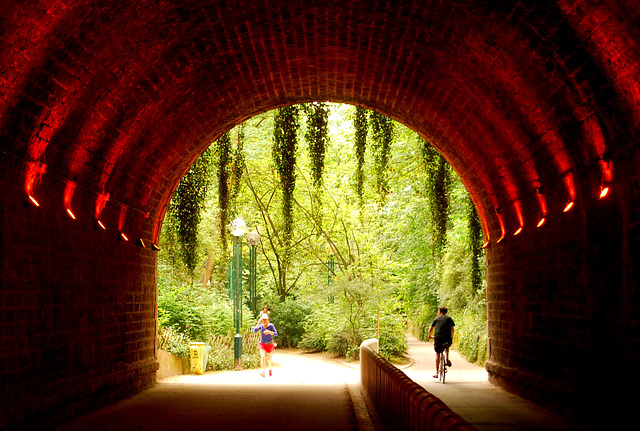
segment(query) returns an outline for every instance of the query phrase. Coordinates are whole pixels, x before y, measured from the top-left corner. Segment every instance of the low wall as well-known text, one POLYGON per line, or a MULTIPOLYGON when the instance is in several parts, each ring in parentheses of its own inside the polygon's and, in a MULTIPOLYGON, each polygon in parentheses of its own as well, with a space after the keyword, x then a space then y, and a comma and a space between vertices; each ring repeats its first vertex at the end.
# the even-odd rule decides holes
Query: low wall
POLYGON ((157 380, 160 380, 177 375, 187 374, 189 371, 189 358, 184 359, 162 350, 157 350, 157 358, 159 365, 156 375, 157 380))
POLYGON ((378 352, 378 340, 372 339, 363 342, 360 348, 361 382, 366 396, 373 405, 377 416, 387 430, 454 430, 459 431, 474 430, 476 429, 450 409, 438 398, 413 381, 400 370, 384 359, 378 352))

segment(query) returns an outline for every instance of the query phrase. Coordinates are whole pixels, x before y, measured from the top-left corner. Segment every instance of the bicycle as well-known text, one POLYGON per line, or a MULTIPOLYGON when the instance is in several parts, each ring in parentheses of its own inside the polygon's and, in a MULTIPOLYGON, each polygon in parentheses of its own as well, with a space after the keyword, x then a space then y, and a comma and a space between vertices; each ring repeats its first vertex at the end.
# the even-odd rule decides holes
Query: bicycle
POLYGON ((441 354, 440 352, 440 358, 438 370, 438 379, 444 384, 446 379, 447 367, 447 362, 446 360, 444 350, 441 354))
POLYGON ((439 353, 438 379, 444 384, 446 379, 447 368, 450 366, 448 361, 446 357, 446 350, 450 347, 450 343, 446 343, 443 345, 443 349, 441 353, 439 353))

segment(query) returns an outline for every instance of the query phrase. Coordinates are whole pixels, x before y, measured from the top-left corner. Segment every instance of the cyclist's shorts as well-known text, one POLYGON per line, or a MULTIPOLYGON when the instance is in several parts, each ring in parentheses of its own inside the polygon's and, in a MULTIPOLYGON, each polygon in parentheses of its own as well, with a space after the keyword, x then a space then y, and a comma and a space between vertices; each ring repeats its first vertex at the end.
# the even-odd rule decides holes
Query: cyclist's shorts
POLYGON ((447 348, 451 346, 452 342, 452 340, 438 338, 434 338, 434 349, 436 353, 441 353, 447 348))

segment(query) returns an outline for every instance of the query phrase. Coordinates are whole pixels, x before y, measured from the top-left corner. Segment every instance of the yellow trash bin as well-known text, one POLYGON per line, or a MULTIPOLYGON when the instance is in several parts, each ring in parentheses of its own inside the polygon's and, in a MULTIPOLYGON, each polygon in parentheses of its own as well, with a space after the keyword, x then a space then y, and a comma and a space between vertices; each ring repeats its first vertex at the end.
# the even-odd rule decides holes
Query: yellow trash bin
POLYGON ((209 346, 202 342, 190 342, 189 344, 190 354, 191 372, 202 375, 206 370, 207 361, 209 346))

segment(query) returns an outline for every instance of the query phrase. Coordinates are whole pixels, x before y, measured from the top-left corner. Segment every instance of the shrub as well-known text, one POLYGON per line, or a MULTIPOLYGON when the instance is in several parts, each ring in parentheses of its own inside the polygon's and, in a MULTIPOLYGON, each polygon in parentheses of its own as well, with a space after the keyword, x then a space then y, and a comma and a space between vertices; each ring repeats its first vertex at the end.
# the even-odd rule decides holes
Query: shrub
POLYGON ((274 323, 278 332, 277 342, 279 346, 286 348, 297 347, 300 343, 305 332, 304 324, 306 317, 311 313, 311 307, 298 301, 288 300, 284 302, 276 303, 273 307, 270 314, 270 321, 274 323))
MULTIPOLYGON (((207 369, 215 371, 234 370, 234 337, 228 336, 214 336, 211 340, 209 354, 207 360, 207 369)), ((243 335, 242 348, 242 363, 243 369, 251 369, 260 367, 260 357, 257 345, 259 338, 259 334, 255 333, 247 333, 243 335)))
POLYGON ((179 357, 184 358, 189 357, 190 352, 188 346, 189 342, 186 336, 178 332, 172 328, 164 328, 160 327, 158 334, 159 343, 158 348, 179 357))

